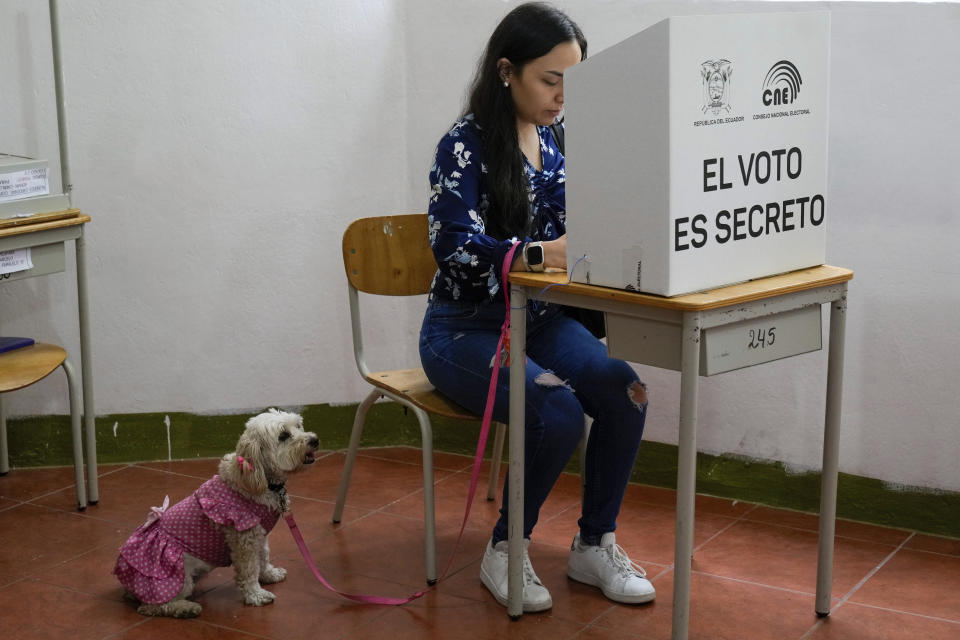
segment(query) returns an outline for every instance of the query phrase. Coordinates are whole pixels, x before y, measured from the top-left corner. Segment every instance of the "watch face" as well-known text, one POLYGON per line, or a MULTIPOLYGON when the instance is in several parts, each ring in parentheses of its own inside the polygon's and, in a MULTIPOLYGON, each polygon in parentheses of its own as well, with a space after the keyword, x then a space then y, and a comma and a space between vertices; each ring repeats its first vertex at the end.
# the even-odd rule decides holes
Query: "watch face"
POLYGON ((544 253, 542 245, 528 245, 527 250, 527 263, 532 266, 544 264, 544 253))

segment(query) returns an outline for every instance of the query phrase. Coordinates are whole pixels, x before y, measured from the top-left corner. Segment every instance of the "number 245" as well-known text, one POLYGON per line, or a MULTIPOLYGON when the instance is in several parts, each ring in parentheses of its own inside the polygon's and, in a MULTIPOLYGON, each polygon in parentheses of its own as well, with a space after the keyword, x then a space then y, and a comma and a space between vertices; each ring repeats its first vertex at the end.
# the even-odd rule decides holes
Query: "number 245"
POLYGON ((776 327, 773 326, 769 328, 753 329, 749 329, 749 337, 748 348, 752 349, 761 348, 773 345, 776 337, 775 335, 776 327))

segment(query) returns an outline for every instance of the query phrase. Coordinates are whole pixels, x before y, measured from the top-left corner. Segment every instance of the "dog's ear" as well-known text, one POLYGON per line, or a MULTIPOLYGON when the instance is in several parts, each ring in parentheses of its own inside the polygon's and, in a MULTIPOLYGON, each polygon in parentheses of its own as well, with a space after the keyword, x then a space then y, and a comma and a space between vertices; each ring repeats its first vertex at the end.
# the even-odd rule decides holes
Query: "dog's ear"
POLYGON ((260 495, 267 491, 268 485, 263 463, 263 454, 259 438, 248 430, 241 435, 238 442, 235 459, 239 472, 237 476, 239 486, 248 493, 252 495, 260 495))

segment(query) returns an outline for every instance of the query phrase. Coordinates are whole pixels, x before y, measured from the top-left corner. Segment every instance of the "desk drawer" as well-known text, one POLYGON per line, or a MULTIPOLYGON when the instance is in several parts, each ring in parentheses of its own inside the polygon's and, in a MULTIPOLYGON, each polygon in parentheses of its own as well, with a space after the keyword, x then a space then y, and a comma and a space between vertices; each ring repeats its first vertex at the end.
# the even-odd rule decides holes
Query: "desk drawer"
MULTIPOLYGON (((821 304, 811 306, 710 328, 703 330, 700 343, 700 375, 708 376, 822 349, 821 304)), ((611 356, 630 361, 679 371, 681 367, 681 348, 682 330, 679 322, 637 318, 607 313, 608 350, 611 356)))
POLYGON ((0 275, 0 283, 31 277, 61 272, 65 270, 65 250, 63 241, 54 243, 36 246, 31 248, 31 258, 34 266, 30 269, 13 273, 0 275))
POLYGON ((803 308, 707 329, 701 342, 701 374, 708 376, 822 349, 821 308, 819 304, 803 308))

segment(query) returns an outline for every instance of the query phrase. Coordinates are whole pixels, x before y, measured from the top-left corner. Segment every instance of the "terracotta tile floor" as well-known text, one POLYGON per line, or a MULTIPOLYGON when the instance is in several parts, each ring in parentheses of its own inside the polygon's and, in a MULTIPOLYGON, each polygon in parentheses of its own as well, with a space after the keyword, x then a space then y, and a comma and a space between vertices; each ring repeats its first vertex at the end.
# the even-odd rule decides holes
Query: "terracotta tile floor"
MULTIPOLYGON (((665 639, 670 637, 675 493, 659 488, 630 486, 621 518, 617 541, 646 568, 660 595, 651 605, 625 606, 610 603, 596 590, 565 578, 566 553, 578 518, 579 478, 564 475, 545 506, 531 548, 532 561, 555 599, 552 611, 511 621, 479 583, 477 566, 499 505, 485 500, 485 486, 481 486, 464 538, 452 562, 449 577, 421 599, 403 607, 359 605, 323 590, 307 570, 282 521, 271 535, 272 556, 289 571, 287 581, 270 587, 278 597, 274 604, 259 608, 244 606, 228 569, 217 569, 200 582, 197 600, 205 610, 194 620, 148 619, 138 615, 111 574, 117 548, 165 494, 176 502, 216 471, 215 459, 101 467, 101 504, 76 512, 71 468, 15 470, 0 479, 0 639, 67 638, 73 640, 112 638, 257 638, 294 639, 433 638, 665 639)), ((831 617, 820 621, 813 613, 817 535, 817 517, 699 495, 697 505, 690 637, 707 640, 768 638, 777 640, 960 639, 960 541, 850 522, 838 522, 833 586, 834 606, 831 617)), ((289 481, 297 520, 325 577, 344 591, 402 596, 423 587, 422 497, 419 449, 365 449, 358 464, 342 524, 329 521, 344 454, 328 452, 315 467, 289 481)), ((440 452, 435 456, 439 565, 444 567, 453 549, 469 483, 470 459, 440 452)))

